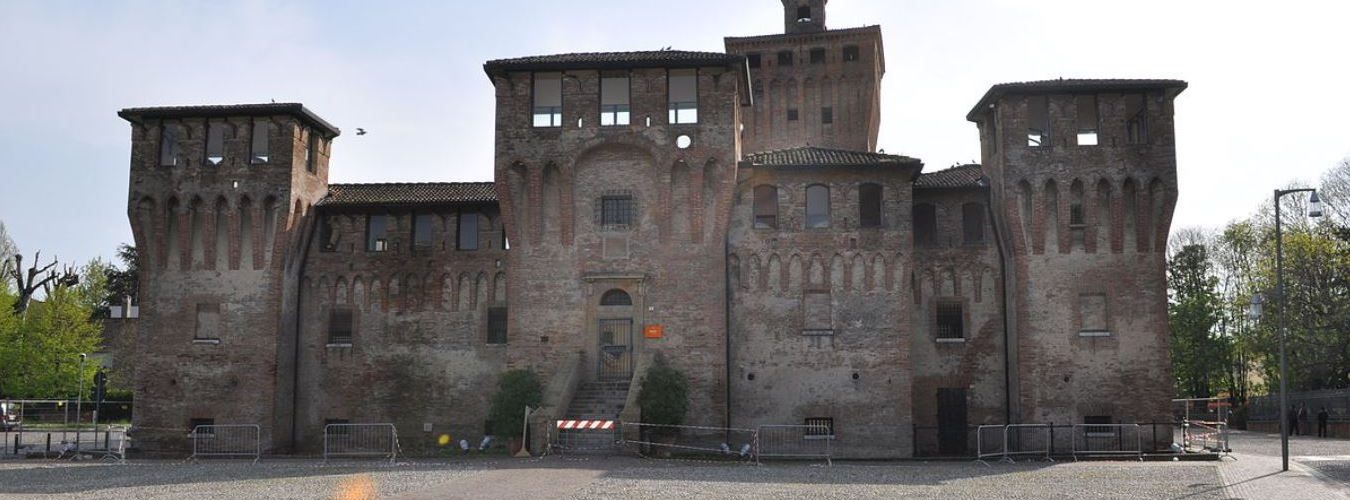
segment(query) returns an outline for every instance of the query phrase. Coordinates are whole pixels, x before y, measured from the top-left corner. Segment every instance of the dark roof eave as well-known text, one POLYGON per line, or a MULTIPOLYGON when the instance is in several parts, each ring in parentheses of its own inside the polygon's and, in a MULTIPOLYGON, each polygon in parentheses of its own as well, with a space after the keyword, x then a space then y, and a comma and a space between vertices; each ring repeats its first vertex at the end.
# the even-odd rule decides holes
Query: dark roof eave
POLYGON ((1163 89, 1168 91, 1167 98, 1173 98, 1188 87, 1188 83, 1181 80, 1155 79, 1068 79, 1064 80, 1051 80, 994 84, 982 97, 966 116, 968 121, 976 122, 986 113, 989 106, 1004 96, 1011 94, 1049 93, 1062 93, 1066 94, 1079 93, 1163 89))
POLYGON ((331 139, 340 135, 340 129, 323 119, 300 103, 264 103, 258 104, 179 106, 127 108, 118 111, 117 115, 130 123, 143 124, 145 119, 220 118, 238 116, 263 116, 281 114, 292 115, 311 126, 324 131, 327 138, 331 139))

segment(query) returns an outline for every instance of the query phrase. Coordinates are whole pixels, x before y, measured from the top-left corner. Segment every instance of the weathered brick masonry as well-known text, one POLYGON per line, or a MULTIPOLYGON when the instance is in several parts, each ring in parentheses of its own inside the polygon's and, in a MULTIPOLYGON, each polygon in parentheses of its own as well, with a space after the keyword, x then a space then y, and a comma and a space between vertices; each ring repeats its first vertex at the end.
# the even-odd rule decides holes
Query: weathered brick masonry
POLYGON ((1057 80, 994 85, 966 117, 979 127, 983 162, 923 174, 921 160, 876 151, 884 59, 880 27, 827 30, 824 0, 783 0, 786 34, 726 38, 727 53, 664 51, 564 54, 489 61, 484 68, 496 91, 494 183, 328 184, 328 157, 338 130, 299 104, 134 108, 119 113, 133 125, 128 213, 143 262, 135 373, 137 438, 143 450, 184 450, 190 424, 259 423, 267 452, 316 452, 326 422, 393 422, 407 452, 428 451, 440 434, 478 441, 499 374, 510 368, 531 368, 546 380, 544 418, 562 416, 579 384, 601 380, 633 387, 658 352, 691 378, 691 425, 826 424, 837 456, 880 457, 963 453, 975 444, 967 426, 1012 422, 1135 422, 1165 418, 1170 394, 1163 253, 1177 194, 1172 101, 1187 85, 1174 80, 1057 80))

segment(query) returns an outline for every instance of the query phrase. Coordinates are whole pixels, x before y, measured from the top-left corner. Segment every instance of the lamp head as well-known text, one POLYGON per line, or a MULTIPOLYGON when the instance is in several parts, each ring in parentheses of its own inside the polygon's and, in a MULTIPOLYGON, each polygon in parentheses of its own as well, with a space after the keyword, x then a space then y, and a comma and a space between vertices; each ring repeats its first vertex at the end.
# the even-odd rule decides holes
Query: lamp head
POLYGON ((1322 203, 1316 191, 1312 191, 1309 198, 1308 216, 1314 218, 1321 217, 1323 214, 1322 203))

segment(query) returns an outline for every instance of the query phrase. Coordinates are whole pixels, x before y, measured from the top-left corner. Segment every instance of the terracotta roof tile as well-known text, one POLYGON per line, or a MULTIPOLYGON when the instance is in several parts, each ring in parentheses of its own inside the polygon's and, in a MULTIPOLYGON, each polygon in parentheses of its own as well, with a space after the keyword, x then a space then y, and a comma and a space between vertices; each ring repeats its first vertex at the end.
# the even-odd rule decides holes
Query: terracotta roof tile
POLYGON ((325 207, 344 206, 456 204, 465 203, 495 203, 497 198, 493 182, 449 182, 447 183, 383 183, 361 184, 331 184, 327 195, 316 205, 325 207))
POLYGON ((924 189, 962 188, 983 187, 987 186, 981 166, 977 164, 967 164, 933 172, 923 173, 916 179, 914 184, 915 188, 924 189))
POLYGON ((920 165, 920 160, 900 155, 814 147, 800 147, 749 154, 744 159, 754 165, 767 166, 883 166, 920 165))

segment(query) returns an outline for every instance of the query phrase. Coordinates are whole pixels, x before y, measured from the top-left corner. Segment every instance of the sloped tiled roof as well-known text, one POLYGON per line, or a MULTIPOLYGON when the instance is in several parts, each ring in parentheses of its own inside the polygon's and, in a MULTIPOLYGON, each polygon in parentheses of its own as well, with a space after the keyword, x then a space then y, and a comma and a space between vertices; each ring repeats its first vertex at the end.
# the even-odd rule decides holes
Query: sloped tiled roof
POLYGON ((927 173, 923 173, 914 181, 914 187, 922 189, 965 188, 982 187, 988 185, 984 180, 984 174, 980 165, 976 164, 967 164, 927 173))
POLYGON ((1056 79, 1005 83, 993 85, 967 115, 968 120, 973 121, 986 110, 988 105, 996 101, 1005 94, 1065 92, 1063 93, 1171 89, 1173 97, 1188 87, 1187 82, 1173 79, 1056 79))
POLYGON ((328 194, 316 205, 325 207, 348 206, 396 205, 424 205, 497 202, 497 198, 493 182, 447 182, 445 183, 382 183, 360 184, 330 184, 328 194))
POLYGON ((717 52, 708 52, 673 50, 649 51, 572 53, 548 55, 539 55, 488 61, 483 66, 489 76, 510 71, 551 71, 573 69, 620 69, 654 67, 690 67, 743 64, 744 56, 717 52))
POLYGON ((900 155, 815 147, 800 147, 749 154, 745 157, 746 161, 758 166, 885 166, 917 165, 921 164, 920 160, 900 155))
POLYGON ((173 106, 126 108, 119 111, 118 116, 130 122, 141 123, 143 119, 182 118, 210 118, 240 116, 260 116, 286 114, 293 115, 310 125, 324 130, 330 138, 340 135, 339 129, 321 118, 300 103, 256 103, 252 104, 173 106))

